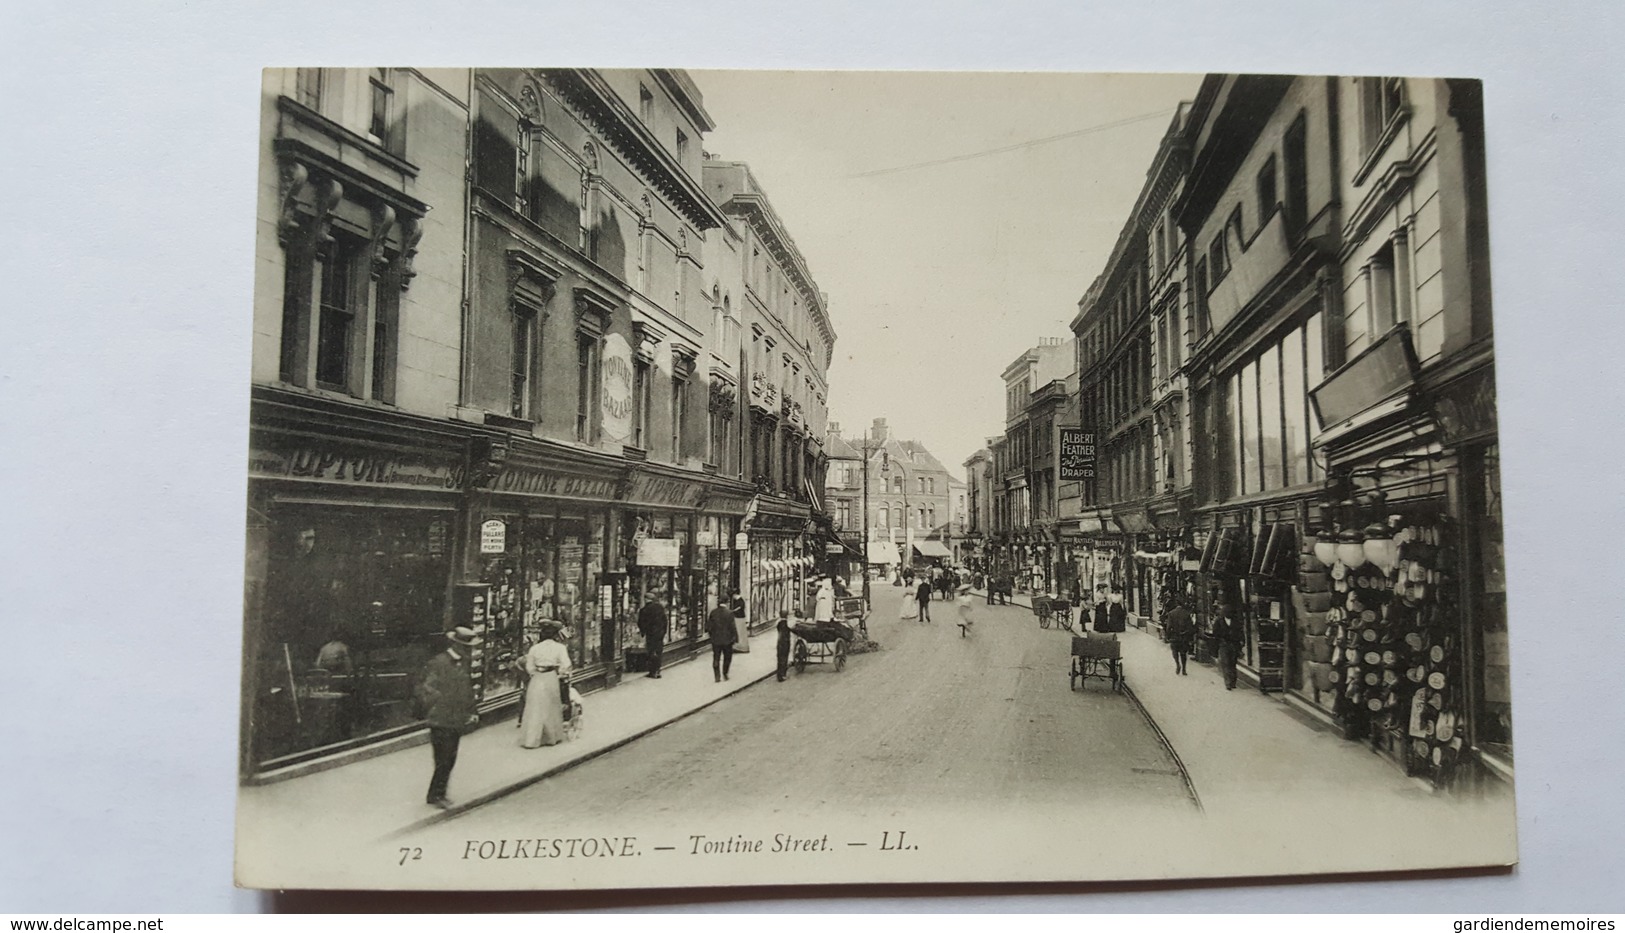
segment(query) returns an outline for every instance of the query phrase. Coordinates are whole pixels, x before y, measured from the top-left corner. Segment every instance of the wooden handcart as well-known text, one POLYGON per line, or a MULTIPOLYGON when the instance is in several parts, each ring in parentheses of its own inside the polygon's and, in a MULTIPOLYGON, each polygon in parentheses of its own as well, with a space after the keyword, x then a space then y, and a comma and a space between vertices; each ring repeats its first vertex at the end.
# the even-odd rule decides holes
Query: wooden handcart
POLYGON ((1113 692, 1120 692, 1124 683, 1121 654, 1121 644, 1114 635, 1086 632, 1072 637, 1071 659, 1069 677, 1071 689, 1076 690, 1085 685, 1090 677, 1110 682, 1113 692))
POLYGON ((804 673, 809 663, 830 662, 837 673, 844 669, 849 646, 857 634, 850 626, 837 622, 803 622, 790 627, 795 640, 791 660, 798 674, 804 673))
POLYGON ((1041 628, 1048 629, 1053 624, 1060 628, 1071 631, 1071 604, 1068 600, 1036 596, 1032 600, 1032 607, 1041 628))

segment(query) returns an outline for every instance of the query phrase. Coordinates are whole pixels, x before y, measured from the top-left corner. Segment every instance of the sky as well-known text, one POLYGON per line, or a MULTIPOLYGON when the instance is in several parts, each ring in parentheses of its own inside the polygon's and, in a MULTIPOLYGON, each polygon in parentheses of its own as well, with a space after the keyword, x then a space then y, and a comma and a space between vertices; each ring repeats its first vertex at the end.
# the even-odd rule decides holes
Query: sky
POLYGON ((1104 75, 1020 73, 694 71, 706 108, 718 126, 703 143, 714 157, 747 162, 800 249, 827 301, 837 338, 829 378, 830 416, 850 437, 884 416, 896 437, 919 440, 962 479, 964 460, 1004 429, 1002 370, 1043 337, 1068 337, 1078 300, 1103 267, 1145 180, 1146 172, 1179 101, 1193 97, 1201 75, 1104 75))

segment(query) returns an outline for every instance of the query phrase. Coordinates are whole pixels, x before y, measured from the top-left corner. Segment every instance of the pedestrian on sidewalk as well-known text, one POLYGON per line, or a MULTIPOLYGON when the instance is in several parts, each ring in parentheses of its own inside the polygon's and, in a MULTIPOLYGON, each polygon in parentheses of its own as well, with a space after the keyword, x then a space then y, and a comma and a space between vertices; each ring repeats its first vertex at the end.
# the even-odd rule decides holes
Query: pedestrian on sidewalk
POLYGON ((1164 629, 1172 654, 1176 671, 1180 675, 1187 675, 1188 658, 1193 646, 1195 635, 1195 628, 1190 614, 1182 600, 1176 597, 1171 602, 1164 615, 1164 629))
POLYGON ((652 594, 638 613, 637 622, 638 629, 645 639, 647 652, 649 657, 649 670, 646 677, 659 679, 664 640, 669 628, 667 611, 660 598, 652 594))
POLYGON ((815 596, 814 622, 826 623, 835 621, 835 588, 833 582, 828 577, 824 577, 819 580, 815 596))
POLYGON ((1217 618, 1214 623, 1214 636, 1217 643, 1218 661, 1226 690, 1233 690, 1237 682, 1237 663, 1244 641, 1244 632, 1242 626, 1233 609, 1228 603, 1220 605, 1217 618))
POLYGON ((788 617, 781 615, 777 625, 776 662, 776 675, 778 683, 786 680, 792 643, 791 624, 788 617))
POLYGON ((932 590, 930 581, 922 580, 915 595, 918 606, 920 622, 927 623, 931 622, 930 611, 930 605, 932 590))
POLYGON ((558 744, 565 739, 564 706, 568 701, 568 675, 572 668, 567 648, 561 641, 562 626, 552 621, 543 621, 540 627, 540 638, 527 652, 522 662, 529 679, 525 691, 520 747, 530 749, 558 744))
POLYGON ((456 762, 461 736, 477 724, 474 693, 464 656, 458 649, 471 649, 484 642, 472 628, 459 627, 445 634, 450 645, 426 663, 414 692, 418 711, 429 728, 434 768, 426 799, 427 804, 445 809, 452 805, 447 797, 450 776, 456 762))
POLYGON ((1096 632, 1110 632, 1110 610, 1109 591, 1106 584, 1097 584, 1095 591, 1095 601, 1093 609, 1093 627, 1096 632))
POLYGON ((712 648, 714 677, 717 683, 728 679, 735 646, 738 640, 738 630, 733 611, 726 605, 720 602, 709 614, 707 621, 707 632, 712 648))

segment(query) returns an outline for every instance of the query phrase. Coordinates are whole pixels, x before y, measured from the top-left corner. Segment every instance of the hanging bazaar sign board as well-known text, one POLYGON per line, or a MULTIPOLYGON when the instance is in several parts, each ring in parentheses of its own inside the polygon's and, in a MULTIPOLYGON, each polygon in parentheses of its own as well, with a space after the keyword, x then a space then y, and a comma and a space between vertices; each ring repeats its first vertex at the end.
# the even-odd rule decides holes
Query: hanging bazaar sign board
POLYGON ((630 442, 633 410, 633 371, 631 347, 621 334, 612 332, 604 339, 601 360, 602 371, 601 426, 605 439, 617 445, 630 442))
POLYGON ((1059 429, 1060 436, 1058 450, 1058 480, 1062 482, 1093 482, 1096 476, 1097 453, 1096 432, 1089 429, 1073 427, 1064 427, 1059 429))

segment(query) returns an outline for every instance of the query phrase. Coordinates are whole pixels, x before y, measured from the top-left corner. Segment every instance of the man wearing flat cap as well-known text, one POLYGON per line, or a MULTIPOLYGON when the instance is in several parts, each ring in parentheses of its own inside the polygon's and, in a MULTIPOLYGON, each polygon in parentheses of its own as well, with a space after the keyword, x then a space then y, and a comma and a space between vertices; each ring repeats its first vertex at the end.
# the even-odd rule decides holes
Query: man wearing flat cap
POLYGON ((474 692, 465 657, 466 650, 480 645, 483 641, 472 628, 458 627, 446 633, 447 647, 427 662, 415 690, 415 697, 422 715, 429 728, 434 767, 426 801, 430 805, 445 809, 452 806, 447 797, 450 775, 456 762, 461 735, 477 723, 474 692))

